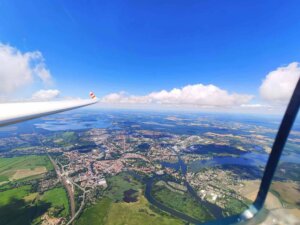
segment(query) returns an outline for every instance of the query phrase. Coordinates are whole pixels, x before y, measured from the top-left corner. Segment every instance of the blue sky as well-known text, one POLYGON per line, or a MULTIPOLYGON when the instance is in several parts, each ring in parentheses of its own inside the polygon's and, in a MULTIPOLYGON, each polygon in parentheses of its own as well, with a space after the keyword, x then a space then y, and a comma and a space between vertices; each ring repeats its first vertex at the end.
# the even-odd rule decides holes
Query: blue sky
MULTIPOLYGON (((214 0, 180 1, 175 0, 167 1, 113 1, 18 1, 0 0, 0 42, 14 47, 23 52, 40 51, 44 57, 46 66, 50 71, 54 81, 54 87, 60 90, 64 95, 84 97, 89 90, 93 90, 100 96, 115 92, 124 91, 136 95, 145 95, 151 92, 183 87, 189 84, 212 84, 230 92, 255 95, 254 102, 258 101, 259 87, 268 73, 281 66, 300 61, 300 1, 246 1, 234 0, 218 1, 214 0)), ((32 89, 38 87, 33 85, 32 89)))

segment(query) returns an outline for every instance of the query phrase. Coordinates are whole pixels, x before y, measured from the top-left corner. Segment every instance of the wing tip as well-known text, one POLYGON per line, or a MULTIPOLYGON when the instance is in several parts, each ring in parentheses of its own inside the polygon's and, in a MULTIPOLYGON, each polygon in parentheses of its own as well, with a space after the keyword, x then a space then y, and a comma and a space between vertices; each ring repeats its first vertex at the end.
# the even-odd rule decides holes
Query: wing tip
POLYGON ((90 98, 94 100, 97 100, 97 98, 95 94, 91 91, 89 94, 90 98))

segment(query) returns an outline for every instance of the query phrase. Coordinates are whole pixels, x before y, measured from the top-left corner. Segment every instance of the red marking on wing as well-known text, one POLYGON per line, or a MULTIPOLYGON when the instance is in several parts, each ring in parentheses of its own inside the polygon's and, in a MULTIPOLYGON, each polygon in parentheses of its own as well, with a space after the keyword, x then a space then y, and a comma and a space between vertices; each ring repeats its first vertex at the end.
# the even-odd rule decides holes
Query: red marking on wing
POLYGON ((89 92, 91 93, 89 94, 92 99, 95 99, 96 97, 94 93, 93 92, 89 92))

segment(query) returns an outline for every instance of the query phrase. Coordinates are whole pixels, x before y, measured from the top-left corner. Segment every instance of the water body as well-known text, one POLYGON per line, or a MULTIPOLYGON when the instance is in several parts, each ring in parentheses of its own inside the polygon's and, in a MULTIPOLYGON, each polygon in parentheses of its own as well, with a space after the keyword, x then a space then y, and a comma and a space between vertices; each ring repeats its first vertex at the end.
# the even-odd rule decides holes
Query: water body
MULTIPOLYGON (((219 219, 223 218, 222 209, 218 206, 200 198, 195 190, 190 186, 188 182, 185 181, 184 183, 187 188, 188 192, 202 205, 206 208, 207 208, 210 213, 217 219, 219 219)), ((179 171, 184 175, 187 173, 187 166, 181 158, 182 157, 178 156, 178 161, 174 163, 166 162, 161 162, 161 165, 165 167, 173 168, 174 170, 179 171)), ((156 179, 161 179, 167 181, 163 176, 154 176, 151 180, 147 182, 146 190, 145 194, 149 202, 153 201, 157 201, 151 196, 151 189, 155 178, 156 179), (149 193, 146 192, 149 191, 149 193)), ((177 215, 175 214, 175 216, 179 216, 177 215)), ((180 218, 184 219, 181 217, 180 217, 180 218)))
POLYGON ((176 171, 177 171, 181 170, 182 174, 186 174, 187 172, 187 167, 183 160, 180 157, 178 161, 178 162, 173 163, 169 162, 162 161, 161 164, 164 167, 166 167, 174 169, 176 171))
POLYGON ((287 153, 283 151, 283 155, 281 156, 280 163, 287 162, 292 163, 296 163, 300 164, 300 154, 295 152, 289 152, 287 153))
POLYGON ((123 196, 124 194, 123 201, 128 203, 132 202, 136 202, 138 199, 138 191, 131 189, 124 191, 123 196))
POLYGON ((47 130, 52 131, 72 130, 77 130, 91 128, 91 127, 96 128, 108 128, 111 124, 110 122, 103 120, 95 120, 97 121, 92 120, 88 121, 89 120, 73 119, 69 119, 67 120, 60 120, 62 121, 57 120, 53 120, 45 121, 42 123, 37 123, 34 125, 38 128, 47 130))
POLYGON ((54 115, 41 119, 35 120, 34 125, 34 127, 41 129, 52 131, 71 130, 77 130, 91 128, 107 128, 112 125, 112 120, 107 117, 107 115, 92 114, 86 113, 84 114, 72 114, 54 115))
MULTIPOLYGON (((249 152, 242 155, 236 157, 228 156, 218 156, 211 158, 213 159, 205 160, 198 160, 193 162, 189 164, 191 171, 195 172, 207 167, 213 167, 227 165, 232 165, 251 166, 263 168, 266 166, 267 161, 269 157, 269 154, 263 153, 251 152, 249 152)), ((300 163, 300 155, 295 153, 291 153, 283 155, 282 156, 280 162, 300 163)))
POLYGON ((160 179, 164 179, 163 176, 159 175, 155 175, 154 177, 149 178, 145 178, 138 174, 132 171, 128 171, 129 174, 141 182, 146 184, 145 193, 144 193, 147 200, 152 204, 161 210, 166 212, 176 217, 193 224, 197 224, 202 223, 202 222, 196 219, 185 214, 175 210, 169 207, 164 205, 155 199, 151 194, 151 192, 154 181, 156 181, 160 179))
POLYGON ((245 154, 245 152, 230 146, 226 145, 220 145, 210 144, 206 145, 197 144, 189 146, 187 149, 186 148, 183 152, 187 154, 191 153, 194 154, 214 154, 212 153, 219 154, 234 154, 238 155, 245 154))
POLYGON ((197 160, 190 163, 189 166, 192 171, 195 172, 207 167, 213 167, 225 165, 240 165, 253 166, 260 167, 260 166, 264 167, 266 164, 268 158, 268 154, 263 154, 257 153, 251 152, 253 153, 247 153, 240 156, 233 157, 231 156, 218 156, 211 158, 213 159, 205 160, 197 160))
MULTIPOLYGON (((151 194, 152 187, 155 181, 162 180, 167 181, 168 179, 163 176, 156 175, 148 180, 146 183, 145 196, 150 203, 154 205, 160 209, 169 213, 174 216, 182 219, 191 223, 197 224, 202 222, 183 213, 177 211, 171 208, 164 205, 155 199, 151 194)), ((222 211, 222 209, 218 206, 206 201, 201 199, 193 189, 186 181, 185 184, 187 187, 188 192, 202 205, 217 219, 219 219, 223 218, 222 211)))
POLYGON ((153 179, 150 179, 146 184, 145 195, 146 199, 152 204, 163 211, 167 212, 176 217, 182 219, 186 221, 194 224, 198 224, 202 222, 185 214, 177 211, 171 208, 164 205, 152 197, 151 193, 153 181, 153 179))

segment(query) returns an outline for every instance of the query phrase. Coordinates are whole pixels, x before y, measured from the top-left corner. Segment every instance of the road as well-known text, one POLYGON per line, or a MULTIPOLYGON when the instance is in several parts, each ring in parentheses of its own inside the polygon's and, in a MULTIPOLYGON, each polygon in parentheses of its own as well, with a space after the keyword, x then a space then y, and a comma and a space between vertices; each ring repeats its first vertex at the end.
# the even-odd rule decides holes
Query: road
MULTIPOLYGON (((48 156, 55 169, 56 172, 59 179, 65 188, 68 194, 70 205, 71 217, 72 222, 74 221, 72 220, 75 216, 75 207, 74 192, 72 186, 72 185, 66 176, 63 175, 63 173, 61 173, 60 169, 56 163, 48 153, 48 156)), ((74 223, 72 224, 74 225, 74 223)))
POLYGON ((88 191, 84 191, 83 195, 82 196, 82 201, 80 207, 73 217, 71 219, 66 225, 69 225, 74 222, 75 218, 79 215, 83 208, 85 203, 85 196, 88 191))
MULTIPOLYGON (((65 172, 64 167, 60 162, 56 162, 61 166, 62 170, 62 173, 60 173, 59 167, 55 164, 59 172, 59 175, 58 175, 61 179, 61 180, 68 191, 69 198, 72 199, 69 201, 73 201, 73 208, 71 204, 71 218, 67 224, 66 225, 74 224, 74 222, 77 217, 83 209, 85 204, 85 200, 86 194, 90 191, 86 191, 86 187, 84 187, 84 188, 75 183, 72 179, 69 178, 65 172), (77 212, 75 214, 75 204, 73 188, 74 186, 78 187, 83 193, 82 195, 82 199, 81 204, 77 212), (69 194, 69 193, 72 193, 71 198, 69 194)), ((52 163, 55 163, 53 159, 52 163)))

